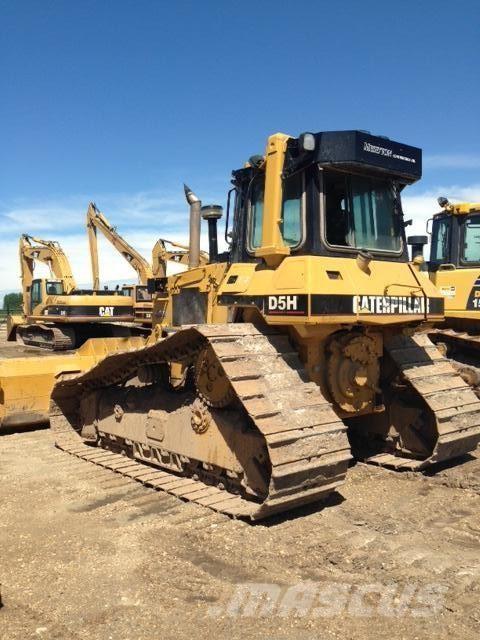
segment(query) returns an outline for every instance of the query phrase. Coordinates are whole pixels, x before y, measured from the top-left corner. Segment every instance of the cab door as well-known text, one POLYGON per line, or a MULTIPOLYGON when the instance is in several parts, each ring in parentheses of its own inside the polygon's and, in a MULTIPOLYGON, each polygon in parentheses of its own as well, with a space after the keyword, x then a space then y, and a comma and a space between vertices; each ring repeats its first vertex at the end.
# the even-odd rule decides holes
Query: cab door
POLYGON ((41 304, 43 299, 43 286, 42 288, 43 281, 40 279, 34 279, 31 286, 30 305, 30 314, 34 315, 34 308, 41 304))

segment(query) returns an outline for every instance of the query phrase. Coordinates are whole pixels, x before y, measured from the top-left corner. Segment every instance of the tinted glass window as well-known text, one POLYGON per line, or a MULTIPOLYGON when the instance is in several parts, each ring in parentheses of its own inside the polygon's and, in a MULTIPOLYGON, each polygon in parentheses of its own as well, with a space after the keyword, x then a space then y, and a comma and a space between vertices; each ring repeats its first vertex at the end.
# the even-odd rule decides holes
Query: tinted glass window
POLYGON ((146 286, 137 286, 136 291, 136 301, 141 302, 147 301, 151 301, 152 297, 150 293, 149 294, 146 286))
POLYGON ((254 180, 251 190, 250 203, 250 219, 249 242, 250 248, 255 249, 261 246, 262 238, 263 213, 264 205, 264 176, 254 180))
POLYGON ((467 219, 464 226, 464 237, 462 258, 464 262, 480 263, 480 216, 472 216, 467 219))
POLYGON ((32 309, 41 302, 41 283, 39 280, 35 280, 32 284, 31 289, 31 307, 32 309))
POLYGON ((432 262, 445 263, 450 262, 450 253, 449 249, 450 245, 451 221, 449 218, 443 218, 434 221, 432 232, 431 259, 432 262))
POLYGON ((302 172, 297 174, 286 179, 283 184, 283 193, 282 212, 281 231, 283 239, 286 245, 292 247, 300 244, 303 234, 303 185, 304 181, 302 172))
POLYGON ((331 172, 325 172, 326 239, 329 244, 353 248, 397 252, 401 250, 401 235, 399 217, 396 212, 397 206, 395 193, 391 182, 363 177, 352 176, 331 172))
POLYGON ((48 281, 46 283, 46 291, 47 295, 63 295, 64 291, 62 282, 48 281))

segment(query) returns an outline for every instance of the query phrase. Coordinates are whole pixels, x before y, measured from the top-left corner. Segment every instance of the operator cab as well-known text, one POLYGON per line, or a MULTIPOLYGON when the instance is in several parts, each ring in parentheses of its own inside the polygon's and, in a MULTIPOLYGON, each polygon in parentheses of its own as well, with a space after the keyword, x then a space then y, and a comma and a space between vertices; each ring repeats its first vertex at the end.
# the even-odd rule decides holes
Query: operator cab
POLYGON ((123 285, 121 291, 123 296, 132 297, 135 302, 152 302, 152 295, 148 291, 147 285, 123 285))
POLYGON ((41 279, 37 278, 32 280, 30 291, 30 313, 32 313, 34 308, 39 305, 42 304, 46 296, 60 296, 64 294, 64 288, 62 280, 46 279, 41 279))
POLYGON ((480 266, 480 204, 470 204, 452 205, 444 198, 439 198, 439 203, 445 210, 433 216, 432 223, 430 259, 429 264, 429 271, 460 269, 466 269, 480 266))
MULTIPOLYGON (((282 178, 282 201, 280 231, 283 242, 290 250, 291 255, 298 254, 340 256, 356 255, 362 250, 367 251, 380 260, 408 261, 400 193, 405 186, 421 178, 421 150, 360 131, 344 131, 308 134, 288 139, 282 178)), ((265 177, 263 158, 255 156, 245 168, 233 172, 235 200, 231 253, 231 262, 259 260, 255 253, 262 244, 265 177)))

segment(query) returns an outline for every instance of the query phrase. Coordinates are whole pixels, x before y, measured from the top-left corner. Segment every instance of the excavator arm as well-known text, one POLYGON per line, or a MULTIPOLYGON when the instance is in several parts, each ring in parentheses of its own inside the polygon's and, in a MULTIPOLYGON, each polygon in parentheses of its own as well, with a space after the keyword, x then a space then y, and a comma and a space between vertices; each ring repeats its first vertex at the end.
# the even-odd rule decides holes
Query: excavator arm
MULTIPOLYGON (((188 266, 189 262, 189 247, 163 238, 159 238, 154 246, 152 253, 152 266, 153 276, 157 278, 166 276, 166 263, 169 261, 188 266), (167 244, 174 249, 167 249, 167 244)), ((209 254, 200 250, 200 265, 208 264, 209 260, 209 254)))
POLYGON ((19 246, 19 253, 21 268, 22 289, 24 309, 25 310, 30 308, 30 295, 36 261, 44 263, 49 267, 51 276, 56 278, 62 281, 64 293, 68 294, 77 288, 68 259, 57 241, 48 241, 24 234, 20 237, 19 246))
POLYGON ((97 237, 97 229, 101 231, 105 237, 125 259, 137 273, 140 284, 146 284, 149 278, 153 277, 152 270, 149 264, 141 254, 128 244, 125 240, 108 221, 104 215, 99 211, 94 203, 90 203, 87 212, 87 229, 89 242, 94 290, 99 288, 99 271, 97 237))

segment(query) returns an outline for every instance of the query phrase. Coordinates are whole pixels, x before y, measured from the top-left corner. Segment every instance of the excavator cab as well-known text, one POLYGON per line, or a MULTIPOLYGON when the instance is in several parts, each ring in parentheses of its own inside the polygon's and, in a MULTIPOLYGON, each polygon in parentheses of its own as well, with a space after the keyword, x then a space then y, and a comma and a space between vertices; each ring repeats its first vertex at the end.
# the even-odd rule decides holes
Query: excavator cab
POLYGON ((147 285, 139 284, 133 285, 122 285, 122 294, 133 299, 134 305, 135 322, 146 327, 150 326, 152 322, 152 310, 153 304, 151 295, 148 291, 147 285))
POLYGON ((26 315, 36 315, 41 314, 44 307, 47 302, 47 297, 52 296, 62 296, 65 294, 63 282, 58 279, 33 279, 30 289, 30 309, 26 311, 26 315), (36 311, 36 307, 40 307, 40 309, 36 311))

